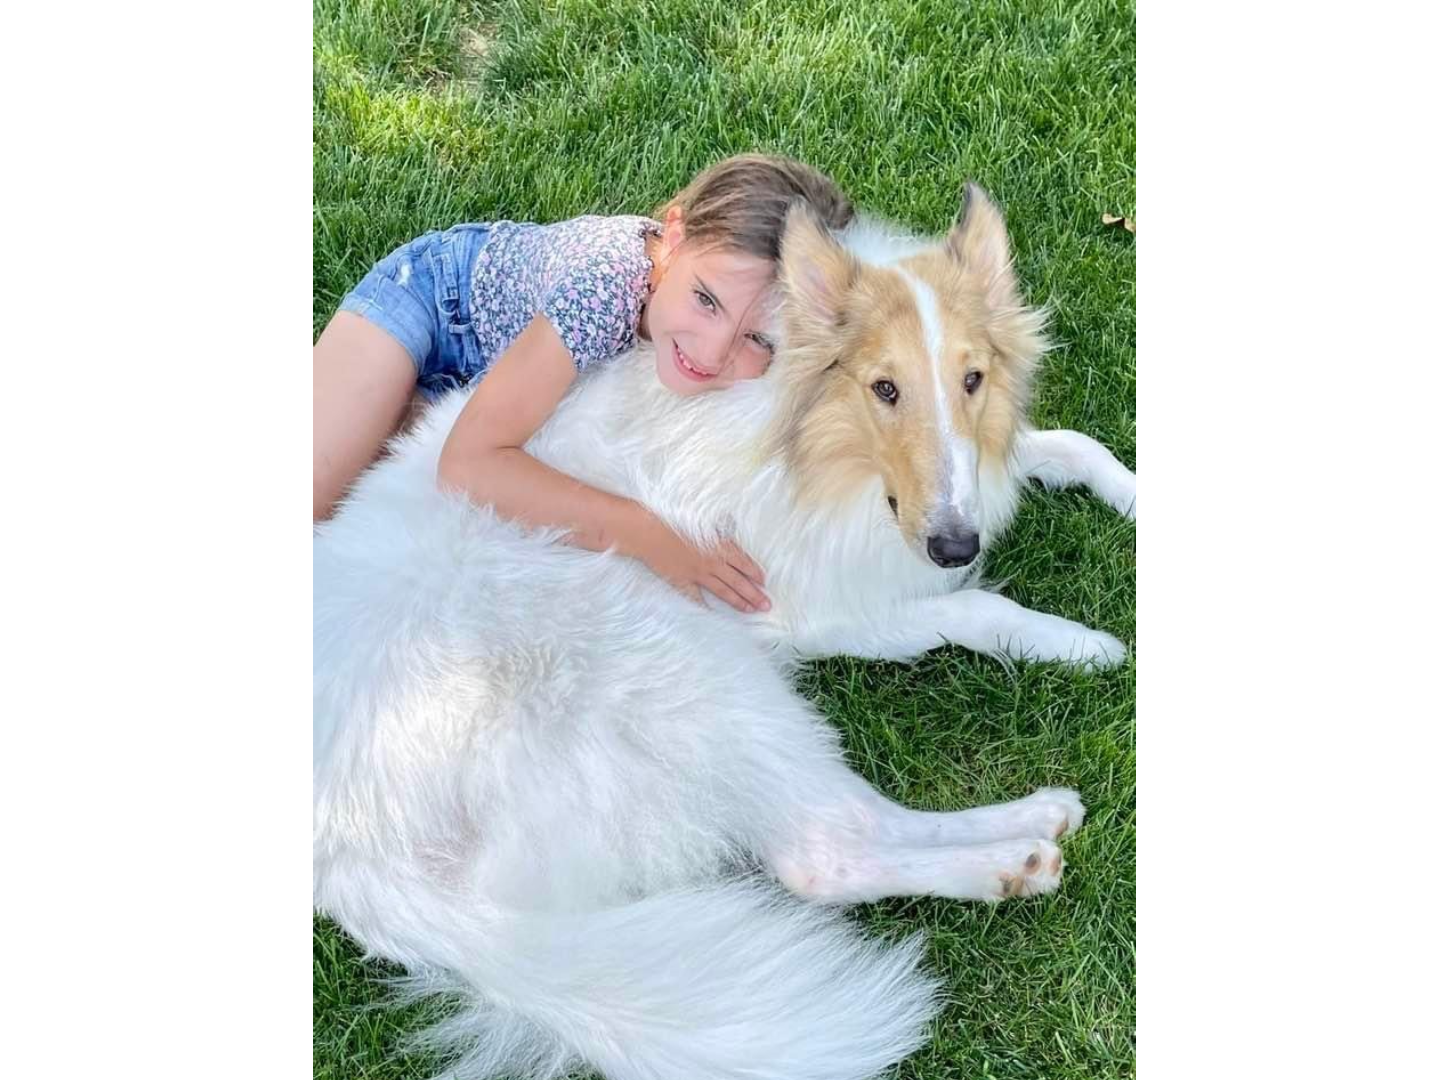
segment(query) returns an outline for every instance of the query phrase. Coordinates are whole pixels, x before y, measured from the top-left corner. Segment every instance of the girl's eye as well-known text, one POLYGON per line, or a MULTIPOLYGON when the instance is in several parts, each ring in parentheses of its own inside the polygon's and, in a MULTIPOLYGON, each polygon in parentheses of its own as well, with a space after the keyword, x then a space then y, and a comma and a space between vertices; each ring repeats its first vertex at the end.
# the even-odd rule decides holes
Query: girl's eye
POLYGON ((898 401, 898 389, 890 380, 880 380, 872 384, 872 389, 880 399, 893 406, 898 401))
POLYGON ((983 373, 976 371, 969 371, 964 378, 964 389, 969 394, 973 394, 979 387, 983 379, 983 373))
POLYGON ((700 290, 693 290, 694 294, 705 309, 712 312, 715 310, 715 302, 709 295, 700 290))

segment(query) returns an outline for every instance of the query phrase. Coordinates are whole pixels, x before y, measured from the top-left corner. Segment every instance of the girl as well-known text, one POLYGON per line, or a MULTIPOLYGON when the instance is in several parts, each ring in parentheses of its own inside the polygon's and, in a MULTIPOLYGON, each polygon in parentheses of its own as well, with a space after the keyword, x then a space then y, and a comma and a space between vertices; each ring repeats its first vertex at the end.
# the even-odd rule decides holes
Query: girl
POLYGON ((522 448, 557 405, 579 372, 631 348, 637 337, 654 343, 657 375, 668 390, 688 396, 764 374, 774 350, 762 328, 760 301, 773 282, 786 213, 795 198, 807 199, 826 226, 838 231, 854 214, 848 200, 830 178, 790 158, 742 154, 722 161, 701 173, 657 213, 658 218, 586 216, 548 226, 504 221, 429 233, 383 258, 345 299, 314 347, 314 520, 323 519, 396 428, 416 387, 428 398, 484 377, 458 418, 441 454, 437 481, 528 525, 569 527, 568 542, 597 552, 612 548, 636 558, 698 602, 702 587, 743 612, 768 610, 761 569, 732 542, 712 552, 695 548, 639 504, 589 487, 532 459, 522 448))

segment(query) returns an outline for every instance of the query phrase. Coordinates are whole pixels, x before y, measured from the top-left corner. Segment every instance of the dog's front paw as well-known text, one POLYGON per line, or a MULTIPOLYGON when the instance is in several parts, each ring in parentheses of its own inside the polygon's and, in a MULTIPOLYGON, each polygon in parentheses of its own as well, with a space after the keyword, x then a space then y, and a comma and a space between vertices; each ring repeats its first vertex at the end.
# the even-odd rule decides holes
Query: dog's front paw
POLYGON ((1095 465, 1092 474, 1091 490, 1119 514, 1131 520, 1135 520, 1136 488, 1136 474, 1107 451, 1102 449, 1104 461, 1095 465))
POLYGON ((1087 630, 1070 655, 1065 658, 1067 662, 1080 666, 1098 668, 1112 667, 1123 663, 1129 654, 1126 646, 1117 638, 1105 632, 1094 630, 1087 630))
POLYGON ((1057 661, 1083 667, 1102 668, 1122 664, 1128 655, 1125 645, 1114 636, 1056 616, 1029 613, 1029 618, 1021 633, 998 643, 1000 652, 1014 660, 1057 661))

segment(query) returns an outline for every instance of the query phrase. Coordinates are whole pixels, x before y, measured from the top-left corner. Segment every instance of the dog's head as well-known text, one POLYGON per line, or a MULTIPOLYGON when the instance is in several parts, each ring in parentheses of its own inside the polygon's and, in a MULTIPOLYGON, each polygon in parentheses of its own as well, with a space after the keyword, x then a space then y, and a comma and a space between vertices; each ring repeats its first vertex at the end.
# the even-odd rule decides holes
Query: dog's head
POLYGON ((962 212, 945 240, 932 243, 884 235, 865 225, 839 243, 800 204, 793 208, 787 221, 779 279, 783 296, 784 346, 772 374, 784 387, 776 437, 799 482, 801 498, 822 502, 844 500, 880 477, 884 497, 911 549, 943 569, 967 565, 1010 522, 1017 490, 1008 463, 1013 441, 1024 416, 1033 371, 1045 347, 1043 314, 1024 305, 1012 270, 1008 238, 1000 211, 978 186, 967 185, 962 212))

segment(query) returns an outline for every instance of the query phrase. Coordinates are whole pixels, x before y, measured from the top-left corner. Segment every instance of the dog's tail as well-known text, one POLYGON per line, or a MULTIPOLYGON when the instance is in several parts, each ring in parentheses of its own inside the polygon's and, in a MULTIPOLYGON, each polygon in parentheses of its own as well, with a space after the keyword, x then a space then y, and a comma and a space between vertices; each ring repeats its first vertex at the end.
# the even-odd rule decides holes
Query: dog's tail
POLYGON ((918 935, 898 944, 864 939, 839 912, 799 901, 770 884, 752 880, 664 894, 612 909, 569 914, 417 910, 392 913, 405 921, 407 938, 427 954, 406 957, 417 974, 400 982, 408 998, 448 992, 457 1005, 442 1022, 419 1037, 420 1046, 454 1058, 445 1075, 462 1080, 503 1077, 519 1080, 553 1080, 587 1064, 611 1080, 858 1080, 876 1075, 920 1046, 938 1006, 936 982, 916 971, 924 948, 918 935))

